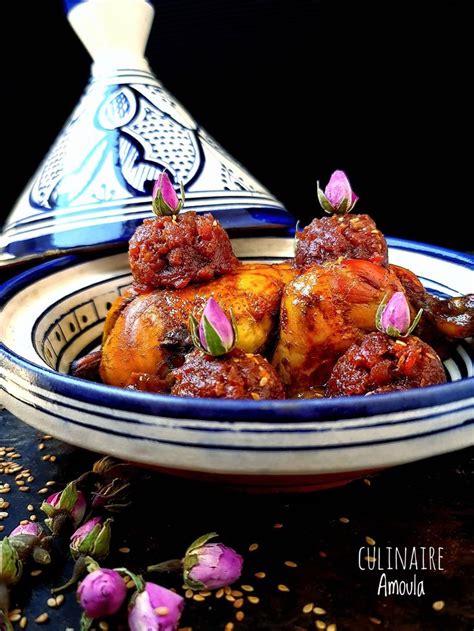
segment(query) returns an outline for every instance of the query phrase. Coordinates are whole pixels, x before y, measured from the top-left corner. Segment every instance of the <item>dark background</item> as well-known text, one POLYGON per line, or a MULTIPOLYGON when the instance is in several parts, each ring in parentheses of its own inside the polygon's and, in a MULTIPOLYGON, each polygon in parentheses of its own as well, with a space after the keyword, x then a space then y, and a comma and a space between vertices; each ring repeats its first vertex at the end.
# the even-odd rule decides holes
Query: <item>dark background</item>
MULTIPOLYGON (((192 112, 196 119, 299 217, 308 219, 321 212, 316 201, 316 179, 325 182, 335 168, 345 169, 361 199, 357 210, 369 212, 386 233, 460 249, 474 249, 472 222, 472 147, 471 104, 467 96, 472 69, 468 66, 471 24, 467 14, 468 3, 449 1, 429 3, 406 1, 373 3, 350 0, 201 0, 159 0, 147 56, 160 81, 192 112)), ((5 127, 8 166, 4 167, 3 214, 7 213, 78 100, 88 79, 90 59, 64 17, 60 0, 40 3, 14 3, 5 21, 3 46, 7 73, 4 93, 7 106, 5 127)))

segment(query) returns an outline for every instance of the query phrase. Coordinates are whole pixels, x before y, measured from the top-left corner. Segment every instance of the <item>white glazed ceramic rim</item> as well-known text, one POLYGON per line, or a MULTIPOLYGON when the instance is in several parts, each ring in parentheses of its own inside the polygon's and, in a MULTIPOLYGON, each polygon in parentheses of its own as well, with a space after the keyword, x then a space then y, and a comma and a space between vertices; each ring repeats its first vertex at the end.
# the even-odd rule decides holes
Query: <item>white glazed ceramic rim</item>
MULTIPOLYGON (((0 381, 7 407, 27 422, 66 441, 144 463, 191 470, 238 474, 293 475, 360 470, 405 462, 467 446, 472 440, 471 422, 474 416, 474 381, 469 347, 460 345, 448 369, 454 378, 464 376, 463 380, 441 386, 377 396, 317 401, 228 401, 186 399, 128 391, 83 381, 52 371, 38 355, 37 349, 50 350, 57 360, 63 346, 68 348, 57 361, 62 369, 86 347, 99 337, 108 304, 128 282, 126 255, 114 255, 82 263, 71 257, 45 264, 4 285, 3 294, 9 297, 1 319, 5 328, 0 381), (80 328, 83 315, 88 317, 79 333, 68 329, 68 317, 80 328)), ((437 248, 391 239, 391 261, 414 270, 430 289, 450 295, 467 292, 474 282, 474 264, 470 257, 437 248)), ((234 246, 243 259, 263 259, 258 254, 266 251, 266 259, 285 258, 292 254, 291 238, 235 239, 234 246)))

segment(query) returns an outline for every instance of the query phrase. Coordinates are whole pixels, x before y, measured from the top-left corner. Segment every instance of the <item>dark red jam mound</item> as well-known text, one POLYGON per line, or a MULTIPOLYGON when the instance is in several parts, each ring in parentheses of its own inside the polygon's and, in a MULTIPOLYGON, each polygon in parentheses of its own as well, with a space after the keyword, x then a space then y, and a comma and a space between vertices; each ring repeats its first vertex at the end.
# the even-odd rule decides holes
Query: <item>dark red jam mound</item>
POLYGON ((444 383, 446 379, 443 365, 435 352, 428 344, 413 336, 401 339, 394 339, 381 332, 375 332, 365 336, 360 344, 354 344, 339 359, 334 367, 326 388, 326 393, 329 397, 374 394, 444 383))
POLYGON ((372 218, 367 215, 355 215, 347 214, 326 216, 319 219, 315 219, 297 235, 295 257, 295 263, 297 267, 305 268, 315 264, 322 264, 328 261, 333 261, 341 258, 364 259, 379 265, 386 265, 388 261, 388 248, 384 236, 377 228, 372 218))
POLYGON ((187 212, 174 217, 168 216, 147 219, 139 226, 130 240, 129 251, 130 265, 135 282, 143 288, 182 288, 191 283, 200 283, 205 282, 234 270, 240 263, 233 253, 229 237, 217 220, 210 214, 199 215, 194 212, 187 212))
POLYGON ((179 396, 258 400, 269 399, 284 399, 285 395, 283 384, 273 367, 260 355, 248 354, 236 349, 229 354, 221 357, 212 357, 196 349, 186 356, 185 363, 173 371, 175 382, 171 390, 171 394, 179 396))

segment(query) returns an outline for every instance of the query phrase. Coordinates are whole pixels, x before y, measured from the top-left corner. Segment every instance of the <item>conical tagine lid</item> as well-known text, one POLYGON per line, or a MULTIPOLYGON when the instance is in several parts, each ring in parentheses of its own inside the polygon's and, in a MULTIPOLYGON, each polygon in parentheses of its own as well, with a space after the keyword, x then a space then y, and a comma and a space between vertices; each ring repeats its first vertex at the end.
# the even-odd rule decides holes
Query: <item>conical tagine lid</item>
POLYGON ((0 241, 0 264, 7 265, 38 256, 49 256, 76 250, 104 248, 127 242, 138 224, 151 214, 151 189, 158 175, 166 170, 177 190, 183 182, 186 194, 186 209, 213 213, 227 229, 286 228, 295 222, 281 203, 224 150, 192 117, 160 83, 152 73, 143 55, 154 15, 153 5, 144 0, 89 0, 84 2, 67 2, 69 20, 94 60, 91 79, 81 100, 17 203, 6 223, 0 241))

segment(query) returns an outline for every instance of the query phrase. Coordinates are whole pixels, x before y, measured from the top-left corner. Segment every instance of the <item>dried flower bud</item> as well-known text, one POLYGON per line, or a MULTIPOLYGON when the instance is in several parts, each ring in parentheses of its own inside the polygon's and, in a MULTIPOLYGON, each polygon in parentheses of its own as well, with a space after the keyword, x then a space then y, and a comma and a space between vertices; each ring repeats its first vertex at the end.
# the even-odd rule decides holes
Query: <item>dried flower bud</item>
POLYGON ((185 584, 192 589, 216 589, 234 583, 240 576, 242 571, 243 559, 236 551, 220 543, 207 543, 210 539, 216 537, 217 533, 210 533, 198 539, 188 548, 183 563, 185 584))
POLYGON ((392 337, 406 337, 411 334, 419 322, 423 309, 419 311, 410 325, 411 318, 409 305, 404 292, 399 291, 394 293, 388 301, 385 296, 378 308, 376 315, 376 326, 378 330, 392 337))
POLYGON ((237 331, 232 312, 230 321, 218 303, 211 296, 206 304, 199 323, 195 319, 191 314, 189 321, 190 330, 193 342, 197 348, 210 355, 215 356, 220 356, 227 353, 233 349, 236 343, 237 337, 237 331))
POLYGON ((12 545, 8 537, 5 537, 0 543, 0 582, 8 586, 13 586, 20 580, 23 570, 23 565, 19 558, 17 551, 12 545))
POLYGON ((15 537, 22 535, 27 535, 36 537, 41 538, 44 534, 44 529, 39 523, 35 522, 27 522, 29 523, 19 525, 13 529, 9 536, 10 540, 15 537))
POLYGON ((165 172, 159 175, 154 185, 152 193, 153 202, 152 207, 154 213, 159 216, 174 215, 178 214, 184 204, 185 197, 184 192, 184 188, 181 182, 181 201, 178 197, 167 173, 165 172))
POLYGON ((84 517, 86 510, 86 501, 82 492, 76 488, 76 484, 72 482, 67 485, 63 491, 54 494, 48 497, 46 501, 42 503, 41 510, 47 515, 46 524, 54 534, 58 533, 65 520, 70 519, 76 528, 84 517))
POLYGON ((89 520, 74 532, 70 540, 70 549, 72 556, 76 559, 80 556, 89 556, 96 560, 100 560, 106 558, 109 552, 111 533, 111 519, 107 519, 104 524, 101 517, 95 517, 89 520))
POLYGON ((323 193, 319 186, 319 181, 317 184, 317 193, 320 204, 325 211, 330 214, 344 214, 350 212, 353 208, 359 197, 353 192, 348 179, 344 172, 340 170, 336 170, 332 175, 323 193))
POLYGON ((184 599, 179 595, 159 585, 147 582, 143 591, 137 593, 136 597, 132 601, 129 609, 128 622, 130 631, 176 631, 184 605, 184 599))
POLYGON ((77 598, 87 617, 92 618, 106 617, 115 614, 120 608, 125 599, 127 592, 125 584, 119 573, 113 570, 101 568, 87 575, 81 583, 77 591, 77 598))

